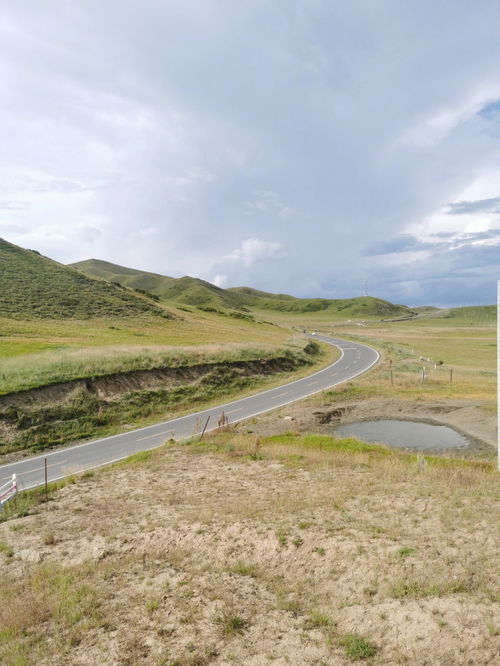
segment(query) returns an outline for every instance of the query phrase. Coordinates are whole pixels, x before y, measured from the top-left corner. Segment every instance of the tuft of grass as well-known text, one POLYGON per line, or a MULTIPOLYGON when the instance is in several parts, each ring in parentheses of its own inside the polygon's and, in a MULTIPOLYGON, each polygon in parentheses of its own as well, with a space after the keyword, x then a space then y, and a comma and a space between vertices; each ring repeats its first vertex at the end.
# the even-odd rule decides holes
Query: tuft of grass
POLYGON ((216 621, 219 626, 221 632, 225 637, 230 638, 234 637, 236 635, 241 634, 248 628, 249 624, 244 618, 233 612, 223 612, 221 615, 217 616, 216 621))
POLYGON ((377 646, 369 639, 357 633, 349 633, 339 638, 338 642, 344 649, 345 654, 351 661, 366 659, 375 655, 378 650, 377 646))
POLYGON ((258 573, 257 567, 253 564, 247 564, 239 560, 236 565, 231 569, 231 572, 234 573, 245 576, 253 577, 257 577, 258 573))
POLYGON ((145 451, 140 451, 136 453, 131 455, 124 459, 114 464, 119 467, 124 466, 133 465, 148 462, 154 457, 155 451, 151 450, 147 450, 145 451))
POLYGON ((398 556, 403 559, 413 554, 417 551, 413 548, 409 547, 402 547, 397 550, 397 552, 398 556))
POLYGON ((493 618, 489 618, 486 623, 487 633, 488 631, 488 636, 492 638, 497 636, 500 635, 500 631, 493 621, 493 618))
POLYGON ((276 534, 278 541, 279 545, 282 547, 286 547, 288 542, 288 536, 286 531, 282 528, 281 528, 277 530, 276 534))
POLYGON ((332 623, 331 617, 323 613, 317 609, 311 609, 309 612, 309 616, 306 622, 306 628, 322 628, 329 627, 332 623))
POLYGON ((160 604, 159 600, 155 599, 150 599, 152 600, 147 600, 145 603, 145 607, 148 613, 153 613, 160 608, 160 604))
POLYGON ((10 545, 3 541, 0 541, 0 553, 4 553, 6 557, 10 558, 13 556, 14 552, 13 548, 10 545))
POLYGON ((43 537, 43 541, 44 545, 54 545, 56 542, 56 538, 53 532, 46 532, 43 537))

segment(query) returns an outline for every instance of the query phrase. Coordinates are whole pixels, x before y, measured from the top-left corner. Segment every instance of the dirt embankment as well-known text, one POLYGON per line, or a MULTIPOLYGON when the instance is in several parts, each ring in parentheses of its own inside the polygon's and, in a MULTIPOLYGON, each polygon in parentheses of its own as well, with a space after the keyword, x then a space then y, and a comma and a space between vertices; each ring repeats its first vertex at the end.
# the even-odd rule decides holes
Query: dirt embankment
POLYGON ((0 396, 0 462, 9 462, 23 453, 27 454, 87 438, 106 435, 127 424, 143 425, 146 419, 167 419, 187 408, 195 407, 257 385, 270 376, 288 373, 315 362, 318 349, 312 347, 300 353, 279 356, 268 359, 228 362, 217 362, 133 371, 61 383, 8 395, 0 396))
POLYGON ((86 391, 102 399, 115 400, 130 392, 158 388, 168 388, 196 381, 222 369, 230 368, 242 376, 267 375, 294 370, 299 365, 295 359, 282 356, 270 359, 231 362, 209 363, 131 371, 59 383, 0 396, 0 410, 12 406, 24 408, 51 404, 64 403, 76 393, 86 391))

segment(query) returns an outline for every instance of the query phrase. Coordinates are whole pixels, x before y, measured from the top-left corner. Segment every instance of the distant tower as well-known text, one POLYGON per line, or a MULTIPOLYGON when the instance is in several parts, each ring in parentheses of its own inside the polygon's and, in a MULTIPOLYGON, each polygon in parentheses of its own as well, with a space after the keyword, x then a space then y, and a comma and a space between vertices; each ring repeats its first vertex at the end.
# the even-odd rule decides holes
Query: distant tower
POLYGON ((368 282, 366 278, 363 281, 363 296, 368 296, 368 282))

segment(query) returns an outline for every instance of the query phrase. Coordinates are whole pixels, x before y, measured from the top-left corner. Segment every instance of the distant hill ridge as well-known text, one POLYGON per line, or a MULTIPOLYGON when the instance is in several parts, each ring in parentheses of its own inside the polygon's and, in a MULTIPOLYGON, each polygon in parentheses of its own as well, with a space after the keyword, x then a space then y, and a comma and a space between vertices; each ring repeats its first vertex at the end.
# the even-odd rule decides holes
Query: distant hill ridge
POLYGON ((92 259, 70 264, 90 277, 97 277, 148 292, 167 302, 207 309, 246 311, 250 309, 259 310, 269 310, 294 313, 302 313, 326 311, 334 317, 356 318, 371 317, 387 318, 410 316, 414 311, 403 305, 396 305, 384 300, 367 296, 349 299, 300 298, 285 294, 275 294, 261 291, 248 287, 239 287, 223 289, 201 279, 189 277, 175 278, 124 267, 96 259, 92 259))
POLYGON ((95 259, 91 259, 71 264, 72 267, 77 269, 89 277, 97 277, 129 287, 142 290, 160 298, 165 301, 196 307, 211 307, 215 309, 221 309, 243 310, 240 297, 201 279, 185 276, 181 278, 174 278, 153 273, 132 269, 95 259))
POLYGON ((117 317, 134 316, 148 313, 156 316, 170 317, 166 310, 156 305, 147 298, 101 280, 93 279, 71 268, 43 256, 36 251, 21 248, 0 238, 0 317, 19 318, 49 318, 60 319, 64 318, 117 317))

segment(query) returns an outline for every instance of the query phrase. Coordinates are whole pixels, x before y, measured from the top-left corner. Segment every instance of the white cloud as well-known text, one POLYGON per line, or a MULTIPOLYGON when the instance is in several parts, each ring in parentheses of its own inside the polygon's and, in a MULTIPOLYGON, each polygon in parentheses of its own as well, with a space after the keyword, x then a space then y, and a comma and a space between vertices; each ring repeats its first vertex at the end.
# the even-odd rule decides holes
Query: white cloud
MULTIPOLYGON (((498 215, 479 206, 461 207, 461 214, 449 215, 448 204, 500 197, 500 120, 495 100, 500 97, 497 66, 498 40, 498 2, 481 0, 481 11, 468 0, 449 3, 354 2, 344 3, 247 0, 231 4, 222 0, 125 3, 114 0, 87 0, 74 11, 53 0, 42 3, 3 3, 0 31, 0 77, 9 91, 0 109, 0 234, 63 262, 93 257, 169 275, 199 274, 206 279, 225 276, 226 284, 242 284, 299 295, 343 297, 357 293, 365 275, 377 271, 377 294, 393 301, 410 292, 395 287, 405 261, 361 254, 364 247, 410 234, 433 245, 436 233, 460 234, 494 228, 498 215)), ((411 256, 411 283, 425 285, 434 256, 448 268, 450 294, 459 266, 445 261, 437 244, 411 256)), ((481 265, 490 254, 470 251, 467 262, 477 261, 476 297, 484 302, 491 286, 491 273, 481 265)), ((421 300, 431 303, 435 289, 422 286, 421 300)))
POLYGON ((461 100, 454 106, 448 106, 433 110, 428 116, 406 131, 400 139, 403 144, 408 144, 423 148, 429 148, 441 142, 463 123, 472 118, 493 99, 500 97, 500 85, 494 90, 475 94, 469 99, 461 100))
POLYGON ((223 288, 227 286, 228 280, 227 275, 221 274, 217 274, 209 281, 213 284, 218 287, 219 287, 223 288))
POLYGON ((253 192, 253 198, 245 203, 246 211, 246 215, 264 214, 268 213, 272 215, 276 215, 282 219, 286 219, 291 217, 297 212, 294 208, 283 203, 276 192, 265 190, 253 192))
POLYGON ((287 256, 285 249, 280 243, 274 242, 264 241, 258 238, 252 237, 243 241, 239 247, 223 257, 222 262, 240 263, 247 268, 259 261, 281 259, 287 256))

